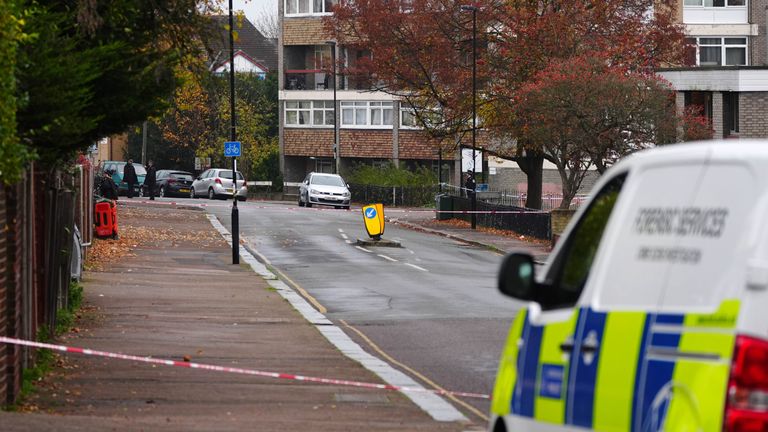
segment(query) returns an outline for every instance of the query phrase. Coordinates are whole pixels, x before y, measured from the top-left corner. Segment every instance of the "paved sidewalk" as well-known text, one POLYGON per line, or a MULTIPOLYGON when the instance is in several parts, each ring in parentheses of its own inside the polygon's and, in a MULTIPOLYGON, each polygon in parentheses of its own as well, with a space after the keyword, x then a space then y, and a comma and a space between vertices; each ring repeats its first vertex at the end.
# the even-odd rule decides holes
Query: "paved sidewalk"
POLYGON ((422 208, 394 208, 385 210, 388 223, 394 223, 409 228, 447 237, 468 243, 483 246, 503 254, 515 251, 523 251, 532 254, 537 262, 545 262, 551 248, 549 243, 541 240, 520 238, 512 233, 498 230, 488 230, 479 226, 473 231, 468 224, 456 223, 456 220, 442 221, 436 220, 434 211, 426 210, 422 208))
MULTIPOLYGON (((87 311, 77 329, 59 343, 105 351, 312 376, 381 383, 378 377, 341 353, 248 267, 231 265, 231 251, 201 212, 176 208, 120 206, 121 240, 114 244, 132 248, 104 270, 86 272, 84 282, 87 311)), ((454 422, 436 422, 399 392, 317 384, 206 371, 68 354, 62 356, 59 366, 31 401, 38 413, 0 413, 0 428, 4 431, 55 431, 150 430, 177 431, 249 430, 376 431, 399 430, 452 431, 481 429, 485 426, 454 422)))

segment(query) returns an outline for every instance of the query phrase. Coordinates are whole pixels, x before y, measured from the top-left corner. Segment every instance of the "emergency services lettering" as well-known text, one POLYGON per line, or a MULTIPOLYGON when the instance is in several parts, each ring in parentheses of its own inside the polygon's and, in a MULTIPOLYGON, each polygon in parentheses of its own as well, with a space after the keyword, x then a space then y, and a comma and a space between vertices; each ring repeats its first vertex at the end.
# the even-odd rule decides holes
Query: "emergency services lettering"
POLYGON ((728 213, 727 208, 709 208, 691 207, 675 208, 652 207, 650 208, 641 208, 634 222, 635 231, 639 234, 650 235, 667 235, 717 238, 721 236, 725 226, 728 213))

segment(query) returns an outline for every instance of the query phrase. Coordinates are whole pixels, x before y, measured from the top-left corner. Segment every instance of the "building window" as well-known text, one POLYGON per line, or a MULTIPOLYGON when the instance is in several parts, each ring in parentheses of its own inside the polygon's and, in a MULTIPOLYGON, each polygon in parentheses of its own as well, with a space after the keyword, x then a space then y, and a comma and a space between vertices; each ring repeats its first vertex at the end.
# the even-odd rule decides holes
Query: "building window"
POLYGON ((310 127, 333 127, 334 123, 334 112, 333 101, 285 101, 285 126, 310 127))
POLYGON ((696 7, 742 7, 746 6, 746 0, 685 0, 684 5, 687 7, 691 6, 696 7))
POLYGON ((417 118, 414 109, 406 107, 401 106, 400 113, 400 127, 405 128, 418 128, 417 118))
POLYGON ((732 66, 747 65, 747 38, 701 37, 697 39, 698 53, 698 64, 701 66, 732 66))
POLYGON ((285 0, 285 16, 296 15, 301 15, 324 14, 331 13, 334 2, 333 0, 285 0))
POLYGON ((388 127, 393 125, 393 102, 371 102, 341 101, 342 121, 342 126, 351 127, 388 127))

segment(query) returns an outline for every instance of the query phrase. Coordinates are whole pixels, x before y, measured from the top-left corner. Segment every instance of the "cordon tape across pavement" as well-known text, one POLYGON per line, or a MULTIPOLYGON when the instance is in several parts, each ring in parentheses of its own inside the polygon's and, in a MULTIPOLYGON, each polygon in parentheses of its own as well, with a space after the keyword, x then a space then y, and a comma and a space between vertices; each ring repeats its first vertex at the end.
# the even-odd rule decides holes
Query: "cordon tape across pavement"
POLYGON ((484 394, 429 389, 417 387, 403 387, 386 384, 380 384, 356 381, 316 377, 285 373, 219 366, 215 365, 164 359, 101 351, 83 348, 36 342, 0 336, 0 343, 4 343, 85 355, 155 364, 160 365, 248 375, 332 385, 411 392, 429 393, 469 398, 490 399, 490 395, 484 394))

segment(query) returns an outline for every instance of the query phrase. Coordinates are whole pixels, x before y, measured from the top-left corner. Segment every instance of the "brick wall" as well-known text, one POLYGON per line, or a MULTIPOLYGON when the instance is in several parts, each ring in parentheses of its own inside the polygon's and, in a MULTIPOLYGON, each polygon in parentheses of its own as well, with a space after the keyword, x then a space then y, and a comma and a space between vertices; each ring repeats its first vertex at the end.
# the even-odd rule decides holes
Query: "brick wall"
MULTIPOLYGON (((392 148, 393 138, 393 132, 390 130, 368 130, 342 129, 340 135, 340 141, 341 157, 371 158, 382 159, 391 159, 394 157, 392 148)), ((401 159, 403 158, 401 152, 401 159)))
POLYGON ((714 132, 713 139, 722 139, 724 135, 723 102, 723 92, 712 92, 712 113, 713 111, 712 125, 714 132))
MULTIPOLYGON (((434 160, 438 159, 437 153, 439 142, 431 137, 423 131, 399 129, 399 159, 411 159, 434 160)), ((443 160, 452 157, 453 153, 443 151, 443 160)))
POLYGON ((747 3, 750 7, 751 23, 757 24, 758 30, 758 35, 750 38, 750 44, 749 48, 751 61, 750 65, 755 66, 763 66, 768 65, 768 49, 766 46, 766 35, 768 30, 766 27, 766 21, 768 4, 768 0, 751 0, 747 3))
MULTIPOLYGON (((17 185, 6 189, 6 206, 5 211, 7 232, 6 247, 6 318, 6 336, 17 338, 21 338, 21 325, 22 303, 21 295, 22 287, 22 259, 23 255, 22 230, 22 215, 20 211, 20 202, 21 186, 17 185)), ((10 403, 14 401, 20 390, 22 373, 21 368, 21 348, 15 345, 6 348, 7 382, 6 402, 10 403)))
POLYGON ((334 136, 333 129, 286 128, 284 128, 284 156, 305 156, 328 157, 333 157, 332 147, 334 142, 334 136))
MULTIPOLYGON (((521 192, 525 192, 527 188, 527 176, 518 168, 497 168, 497 174, 489 176, 489 187, 495 190, 508 190, 521 192)), ((562 194, 562 183, 558 171, 554 169, 545 169, 543 172, 543 194, 562 194)), ((580 194, 588 194, 592 188, 600 175, 594 170, 587 173, 578 192, 580 194)))
MULTIPOLYGON (((8 289, 7 242, 7 238, 4 232, 0 237, 0 334, 4 335, 8 335, 8 289)), ((7 400, 8 388, 8 367, 9 349, 7 344, 0 344, 0 402, 4 402, 7 400)), ((0 222, 4 227, 6 219, 6 207, 5 192, 4 188, 0 187, 0 222)))
POLYGON ((768 110, 768 92, 743 92, 739 94, 739 129, 739 138, 763 138, 768 137, 768 118, 765 114, 768 110))
POLYGON ((317 45, 324 44, 330 37, 324 30, 321 17, 304 17, 302 18, 284 18, 283 27, 283 37, 282 39, 283 45, 317 45))

